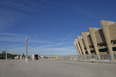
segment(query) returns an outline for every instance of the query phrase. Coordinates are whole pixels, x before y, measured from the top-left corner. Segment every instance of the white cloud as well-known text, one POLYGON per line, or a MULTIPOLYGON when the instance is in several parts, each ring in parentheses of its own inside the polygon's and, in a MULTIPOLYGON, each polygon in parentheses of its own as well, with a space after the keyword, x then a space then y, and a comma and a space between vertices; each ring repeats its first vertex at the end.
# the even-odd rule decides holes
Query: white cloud
POLYGON ((40 46, 37 48, 43 48, 52 46, 59 45, 69 44, 73 42, 61 42, 63 43, 58 43, 46 45, 40 46))
MULTIPOLYGON (((42 40, 31 37, 31 39, 29 39, 29 43, 34 43, 30 45, 28 49, 29 50, 29 54, 33 54, 36 53, 42 55, 72 55, 76 54, 76 52, 75 47, 71 46, 70 47, 70 43, 72 45, 73 42, 61 42, 63 41, 59 42, 54 42, 50 41, 50 42, 46 40, 42 40), (43 43, 43 45, 39 45, 37 46, 33 44, 36 43, 40 43, 38 44, 43 43)), ((5 41, 16 42, 15 44, 17 43, 18 44, 17 42, 25 42, 26 35, 22 34, 10 33, 0 33, 0 41, 5 41)), ((21 54, 19 53, 24 53, 25 55, 25 43, 21 45, 19 44, 20 45, 12 45, 12 42, 10 46, 8 46, 8 51, 11 52, 9 51, 17 53, 21 54)))
MULTIPOLYGON (((75 47, 71 46, 63 47, 63 42, 62 44, 61 43, 57 44, 56 44, 52 45, 54 44, 47 46, 40 47, 42 46, 38 47, 36 47, 28 46, 28 53, 29 55, 36 54, 43 55, 54 56, 67 55, 77 55, 77 51, 76 53, 75 47), (56 45, 56 47, 54 46, 56 45), (59 47, 60 46, 62 47, 59 47)), ((25 53, 26 48, 24 44, 23 46, 17 45, 10 45, 12 46, 8 46, 8 52, 12 52, 20 54, 22 53, 26 54, 25 53)), ((64 44, 66 44, 65 42, 64 44)))
POLYGON ((54 55, 56 56, 59 55, 57 56, 62 55, 76 55, 77 53, 74 47, 55 47, 57 48, 52 47, 46 48, 47 47, 43 48, 35 47, 37 48, 30 48, 29 51, 30 55, 32 53, 36 53, 42 55, 51 55, 49 56, 54 55))
MULTIPOLYGON (((22 34, 8 33, 0 33, 0 41, 4 41, 17 42, 25 42, 25 38, 29 35, 22 34)), ((29 42, 32 43, 55 43, 53 42, 52 42, 45 40, 38 39, 31 37, 32 38, 27 37, 29 38, 29 42)))
MULTIPOLYGON (((56 48, 58 47, 54 48, 53 47, 45 48, 47 47, 43 48, 32 47, 28 48, 28 55, 36 54, 48 56, 58 56, 71 55, 77 55, 77 53, 74 47, 60 47, 56 48)), ((25 54, 26 53, 26 49, 25 46, 22 46, 18 47, 10 47, 12 48, 8 47, 8 52, 13 52, 19 54, 24 53, 25 54)))
MULTIPOLYGON (((14 26, 17 26, 17 22, 18 23, 25 20, 29 17, 28 14, 40 13, 41 11, 40 6, 40 2, 38 5, 36 2, 29 0, 23 1, 25 0, 0 0, 0 6, 1 4, 2 8, 0 8, 0 32, 6 31, 14 26)), ((43 6, 42 4, 41 6, 43 6)))
POLYGON ((11 33, 0 33, 0 37, 1 35, 6 36, 23 36, 21 34, 17 34, 11 33))
POLYGON ((18 13, 14 11, 13 10, 0 8, 0 32, 5 31, 9 29, 14 26, 16 26, 14 25, 22 20, 19 20, 23 18, 24 20, 24 15, 20 13, 18 13))
MULTIPOLYGON (((76 51, 74 46, 70 46, 74 43, 72 42, 63 42, 66 40, 70 37, 70 36, 65 39, 63 39, 63 41, 57 42, 58 41, 54 42, 46 40, 36 39, 39 37, 33 37, 33 35, 31 35, 31 39, 30 37, 28 42, 30 43, 34 43, 28 46, 30 47, 28 48, 29 52, 30 55, 36 53, 42 55, 73 55, 75 54, 76 56, 76 51), (35 43, 39 43, 38 44, 42 43, 42 45, 34 45, 35 43)), ((9 51, 17 53, 24 53, 25 55, 25 39, 27 35, 23 34, 9 33, 0 33, 0 41, 6 41, 15 42, 18 44, 16 45, 12 45, 12 42, 10 46, 8 46, 9 51), (17 42, 22 42, 23 42, 23 45, 21 45, 17 43, 17 42)))
POLYGON ((0 41, 4 41, 17 42, 24 42, 26 37, 24 36, 26 35, 21 34, 9 33, 0 33, 0 41))

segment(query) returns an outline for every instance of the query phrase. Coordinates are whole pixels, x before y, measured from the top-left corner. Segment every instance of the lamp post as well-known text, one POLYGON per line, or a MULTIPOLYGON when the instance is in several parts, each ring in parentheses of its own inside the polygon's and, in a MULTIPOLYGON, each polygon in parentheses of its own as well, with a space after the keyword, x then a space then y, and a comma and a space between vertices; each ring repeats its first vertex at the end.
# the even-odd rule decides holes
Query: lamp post
POLYGON ((25 62, 28 62, 28 36, 26 39, 26 53, 25 62))
POLYGON ((6 61, 7 59, 7 45, 6 47, 6 61))

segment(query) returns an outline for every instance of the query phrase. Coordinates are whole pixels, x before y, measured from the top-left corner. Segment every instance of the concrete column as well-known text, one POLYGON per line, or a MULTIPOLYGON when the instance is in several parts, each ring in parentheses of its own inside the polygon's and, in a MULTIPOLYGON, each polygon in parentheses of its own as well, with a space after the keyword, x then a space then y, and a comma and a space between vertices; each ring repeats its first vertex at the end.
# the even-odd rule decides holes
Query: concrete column
POLYGON ((96 41, 95 31, 99 30, 99 28, 89 28, 89 30, 91 37, 94 47, 96 53, 99 60, 102 58, 100 58, 100 54, 97 44, 97 39, 96 41))
POLYGON ((84 56, 85 55, 86 55, 83 42, 82 40, 82 36, 77 36, 79 42, 84 56))
POLYGON ((78 47, 80 55, 84 55, 82 53, 81 45, 80 47, 78 39, 75 39, 77 47, 78 47))
POLYGON ((74 43, 76 50, 78 54, 79 55, 80 55, 79 48, 78 49, 77 45, 75 40, 74 43))
POLYGON ((112 46, 109 32, 108 26, 112 25, 113 23, 114 25, 114 22, 106 21, 102 20, 100 21, 102 28, 105 38, 107 44, 108 50, 110 54, 111 60, 114 60, 114 53, 112 49, 112 46))
POLYGON ((6 47, 6 61, 7 59, 7 45, 6 47))
POLYGON ((79 50, 79 52, 82 56, 83 55, 82 52, 82 50, 79 44, 79 43, 78 39, 75 39, 77 46, 79 50))
POLYGON ((25 62, 28 62, 28 38, 26 38, 26 53, 25 62))
POLYGON ((91 51, 90 50, 88 41, 87 36, 87 34, 90 34, 87 32, 83 32, 81 33, 86 47, 88 54, 91 55, 91 51))

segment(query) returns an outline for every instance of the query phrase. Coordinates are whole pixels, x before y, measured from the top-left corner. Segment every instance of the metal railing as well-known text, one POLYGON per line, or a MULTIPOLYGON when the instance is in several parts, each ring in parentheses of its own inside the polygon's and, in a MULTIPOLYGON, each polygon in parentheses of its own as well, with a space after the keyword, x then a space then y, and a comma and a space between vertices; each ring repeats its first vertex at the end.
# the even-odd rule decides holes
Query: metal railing
POLYGON ((78 60, 78 56, 59 56, 57 60, 78 60))
MULTIPOLYGON (((99 55, 85 55, 71 56, 58 56, 58 60, 72 60, 85 61, 96 61, 99 60, 99 61, 103 60, 101 61, 106 60, 111 60, 110 54, 101 54, 99 55), (101 58, 98 58, 99 57, 101 58)), ((116 61, 116 54, 114 54, 114 57, 116 61)))

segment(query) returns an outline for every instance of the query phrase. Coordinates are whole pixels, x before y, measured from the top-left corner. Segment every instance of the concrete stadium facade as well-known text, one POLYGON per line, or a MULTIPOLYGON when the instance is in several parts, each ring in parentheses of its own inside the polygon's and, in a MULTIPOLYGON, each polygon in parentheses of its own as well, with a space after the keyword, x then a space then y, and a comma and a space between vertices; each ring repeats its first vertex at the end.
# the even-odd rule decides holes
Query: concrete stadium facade
POLYGON ((74 44, 78 53, 78 55, 97 55, 98 60, 102 59, 101 58, 100 54, 101 55, 108 55, 106 54, 110 55, 110 59, 112 60, 116 60, 116 56, 115 58, 116 54, 116 22, 106 21, 102 20, 100 21, 101 27, 102 28, 92 28, 90 27, 88 28, 89 32, 81 32, 82 36, 77 36, 77 39, 75 39, 74 44))

